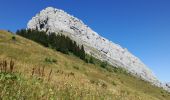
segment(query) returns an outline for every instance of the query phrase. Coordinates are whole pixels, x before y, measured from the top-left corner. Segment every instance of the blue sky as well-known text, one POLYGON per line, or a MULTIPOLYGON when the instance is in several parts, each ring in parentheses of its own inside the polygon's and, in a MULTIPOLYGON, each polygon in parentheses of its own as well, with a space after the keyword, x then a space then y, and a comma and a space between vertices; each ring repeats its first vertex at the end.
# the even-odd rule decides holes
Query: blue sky
POLYGON ((0 7, 0 29, 12 30, 14 33, 17 29, 26 28, 27 22, 37 13, 41 10, 49 6, 65 10, 68 13, 77 17, 101 35, 116 43, 117 43, 126 48, 131 52, 142 60, 156 75, 162 82, 169 81, 170 83, 170 5, 170 0, 1 0, 0 7))

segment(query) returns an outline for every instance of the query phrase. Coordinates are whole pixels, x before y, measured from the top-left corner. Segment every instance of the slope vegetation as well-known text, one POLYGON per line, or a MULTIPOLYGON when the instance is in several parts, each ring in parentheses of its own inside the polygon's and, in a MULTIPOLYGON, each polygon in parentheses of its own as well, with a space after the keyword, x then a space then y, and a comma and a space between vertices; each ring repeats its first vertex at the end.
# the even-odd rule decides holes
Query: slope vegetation
POLYGON ((124 71, 120 69, 110 67, 108 64, 106 69, 106 67, 102 67, 96 62, 101 62, 94 59, 95 64, 86 63, 77 57, 72 54, 67 55, 48 48, 46 48, 34 42, 19 36, 14 37, 11 33, 4 31, 0 31, 0 99, 6 100, 21 99, 39 100, 58 99, 69 99, 73 100, 76 99, 81 100, 83 99, 88 100, 92 100, 96 99, 98 100, 102 99, 111 100, 170 100, 170 94, 162 89, 153 86, 146 82, 136 78, 128 74, 124 71))

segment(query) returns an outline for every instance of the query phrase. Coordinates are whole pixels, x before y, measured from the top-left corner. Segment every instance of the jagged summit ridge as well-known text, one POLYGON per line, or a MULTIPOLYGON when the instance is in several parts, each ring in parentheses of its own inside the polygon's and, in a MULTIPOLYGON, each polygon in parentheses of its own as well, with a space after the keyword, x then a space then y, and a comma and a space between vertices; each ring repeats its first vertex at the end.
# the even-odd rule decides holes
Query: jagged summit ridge
POLYGON ((114 66, 121 67, 122 67, 129 71, 131 74, 136 75, 141 78, 152 83, 153 84, 162 87, 161 84, 150 70, 150 69, 143 64, 138 58, 133 55, 126 49, 121 47, 121 46, 110 41, 105 38, 101 37, 101 36, 86 25, 80 20, 77 18, 68 14, 62 10, 57 9, 52 7, 47 7, 47 8, 43 10, 34 17, 28 22, 27 28, 32 29, 36 29, 45 31, 50 32, 56 32, 65 31, 62 33, 69 36, 72 38, 80 44, 83 44, 87 53, 92 55, 101 60, 103 60, 107 61, 114 66))

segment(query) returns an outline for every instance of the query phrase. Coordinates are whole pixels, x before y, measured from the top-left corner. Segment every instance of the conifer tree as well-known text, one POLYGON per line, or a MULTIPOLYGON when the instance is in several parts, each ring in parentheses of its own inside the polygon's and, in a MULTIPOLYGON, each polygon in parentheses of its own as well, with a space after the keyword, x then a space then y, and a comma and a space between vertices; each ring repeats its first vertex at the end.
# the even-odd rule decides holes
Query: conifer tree
POLYGON ((90 56, 90 58, 89 63, 95 64, 94 63, 94 61, 92 56, 90 56))
POLYGON ((56 40, 57 38, 56 34, 54 33, 49 33, 48 38, 48 46, 53 48, 56 49, 56 45, 58 45, 56 40))
POLYGON ((80 58, 83 60, 85 60, 85 53, 84 46, 82 44, 80 51, 80 58))

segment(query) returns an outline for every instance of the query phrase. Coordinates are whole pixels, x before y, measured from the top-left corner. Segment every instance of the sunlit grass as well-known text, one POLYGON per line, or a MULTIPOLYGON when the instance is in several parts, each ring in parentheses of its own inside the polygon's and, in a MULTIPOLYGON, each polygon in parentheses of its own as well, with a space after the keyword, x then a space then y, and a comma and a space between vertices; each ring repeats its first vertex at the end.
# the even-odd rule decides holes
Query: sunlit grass
POLYGON ((13 35, 4 31, 0 31, 0 61, 6 60, 9 66, 11 58, 15 62, 14 73, 9 72, 5 74, 0 72, 1 79, 0 80, 0 99, 7 99, 5 100, 14 99, 21 99, 42 100, 55 99, 53 100, 60 99, 66 99, 76 100, 74 99, 83 100, 81 99, 90 100, 108 99, 113 100, 170 100, 170 94, 163 90, 159 88, 153 86, 146 82, 136 78, 128 74, 124 70, 113 68, 109 65, 102 68, 100 65, 101 62, 95 59, 94 58, 95 64, 86 63, 75 56, 71 54, 69 55, 63 54, 54 50, 46 48, 36 43, 18 36, 15 36, 15 40, 12 39, 13 35), (13 79, 6 79, 6 77, 13 77, 13 76, 17 78, 13 79))

